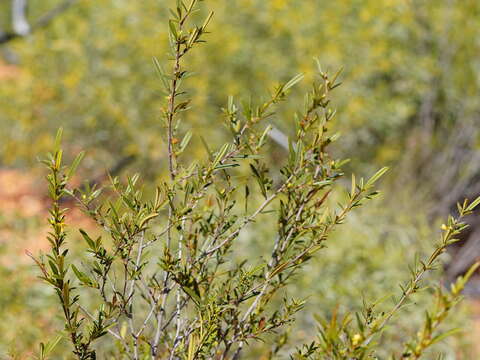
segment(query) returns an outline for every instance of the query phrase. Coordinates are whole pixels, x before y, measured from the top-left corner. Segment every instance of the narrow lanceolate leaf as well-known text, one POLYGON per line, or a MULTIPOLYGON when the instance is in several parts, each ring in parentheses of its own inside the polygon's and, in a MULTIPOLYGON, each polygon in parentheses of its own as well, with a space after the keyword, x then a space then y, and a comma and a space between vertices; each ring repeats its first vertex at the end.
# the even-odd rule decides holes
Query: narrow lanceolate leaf
POLYGON ((248 211, 248 204, 250 192, 250 190, 248 186, 249 185, 245 185, 245 203, 244 210, 246 214, 248 211))
POLYGON ((250 164, 250 167, 260 187, 262 194, 266 199, 267 197, 267 193, 265 184, 260 174, 254 165, 250 164))
POLYGON ((283 91, 287 91, 298 83, 304 78, 304 74, 300 73, 295 76, 290 80, 283 86, 283 91))
POLYGON ((61 149, 56 152, 55 163, 55 165, 56 169, 60 169, 62 161, 63 151, 61 149))
POLYGON ((384 167, 379 170, 369 179, 365 185, 365 188, 369 188, 370 187, 384 175, 389 169, 388 167, 384 167))
POLYGON ((343 68, 341 68, 335 73, 336 74, 332 77, 331 82, 333 85, 332 84, 332 89, 340 85, 342 83, 336 83, 336 81, 343 71, 343 68))
POLYGON ((95 243, 83 229, 79 229, 79 231, 91 249, 95 249, 95 243))
POLYGON ((478 197, 471 203, 469 205, 467 208, 467 211, 471 211, 475 209, 480 203, 480 196, 478 197))
POLYGON ((212 18, 214 14, 214 13, 215 12, 211 11, 205 20, 202 26, 202 31, 204 31, 208 25, 212 18))
POLYGON ((60 148, 61 141, 63 133, 63 129, 64 128, 60 127, 57 132, 55 140, 54 147, 55 151, 59 150, 60 148))
POLYGON ((260 138, 257 147, 259 148, 263 146, 265 142, 265 139, 268 134, 272 129, 272 126, 270 125, 268 125, 265 129, 260 138))
POLYGON ((83 285, 92 286, 94 285, 93 281, 87 275, 76 268, 72 263, 71 267, 73 271, 78 279, 83 285))
POLYGON ((158 75, 166 91, 168 91, 168 90, 170 86, 168 82, 168 77, 166 76, 164 71, 160 63, 156 57, 153 57, 153 62, 158 75))
POLYGON ((179 151, 182 152, 183 152, 188 145, 192 137, 192 132, 190 131, 188 131, 182 140, 179 147, 179 151))
POLYGON ((229 144, 224 144, 226 145, 223 145, 221 149, 220 149, 212 163, 212 168, 216 168, 226 154, 229 148, 229 144))
POLYGON ((356 179, 354 174, 352 174, 351 187, 351 196, 353 197, 355 195, 356 189, 356 179))
POLYGON ((192 299, 197 306, 200 306, 200 302, 201 300, 199 294, 194 290, 186 286, 185 286, 181 288, 183 289, 183 291, 192 299))
POLYGON ((39 360, 44 360, 48 359, 51 353, 63 337, 61 334, 54 339, 45 344, 44 343, 40 343, 40 353, 39 360))
POLYGON ((276 267, 276 268, 271 271, 269 278, 271 279, 278 274, 284 270, 290 265, 290 261, 288 261, 286 262, 281 264, 276 267))
POLYGON ((170 20, 169 23, 170 34, 172 35, 175 40, 178 40, 178 35, 175 22, 174 20, 170 20))
POLYGON ((215 170, 231 168, 241 166, 238 164, 232 163, 234 164, 222 164, 215 167, 215 170))
POLYGON ((462 329, 460 328, 455 328, 448 331, 442 333, 432 338, 431 343, 432 344, 438 343, 439 342, 445 339, 458 333, 462 332, 462 329))
POLYGON ((196 335, 194 334, 190 335, 188 350, 187 359, 188 360, 194 360, 195 358, 196 339, 196 335))
POLYGON ((207 152, 208 155, 210 160, 214 157, 213 156, 212 152, 209 147, 207 142, 203 136, 200 136, 200 137, 202 144, 207 152))
POLYGON ((79 153, 72 163, 69 169, 67 174, 67 178, 71 178, 77 170, 78 166, 84 157, 85 153, 84 151, 83 151, 79 153))
POLYGON ((139 228, 142 229, 147 222, 156 217, 160 214, 158 213, 154 213, 150 214, 141 219, 139 223, 139 228))

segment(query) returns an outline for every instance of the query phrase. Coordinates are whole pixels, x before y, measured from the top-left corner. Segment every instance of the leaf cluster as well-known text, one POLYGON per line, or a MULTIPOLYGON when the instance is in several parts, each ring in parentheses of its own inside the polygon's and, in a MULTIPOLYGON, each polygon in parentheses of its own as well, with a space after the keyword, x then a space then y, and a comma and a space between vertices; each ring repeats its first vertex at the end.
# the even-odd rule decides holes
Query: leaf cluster
MULTIPOLYGON (((288 292, 289 286, 310 260, 325 246, 334 230, 346 221, 353 210, 376 196, 375 183, 387 172, 387 168, 380 169, 368 179, 352 177, 350 191, 344 190, 339 180, 345 175, 342 166, 348 161, 331 156, 330 147, 340 136, 330 131, 337 112, 331 107, 331 94, 339 85, 339 71, 332 76, 318 67, 317 79, 305 97, 304 106, 293 118, 294 134, 288 141, 288 154, 278 173, 266 159, 265 148, 271 127, 267 122, 303 76, 298 75, 274 88, 269 99, 238 103, 231 97, 223 110, 225 127, 231 132, 231 140, 217 149, 203 139, 207 158, 203 161, 192 161, 187 157, 192 132, 182 132, 183 115, 189 108, 191 100, 183 85, 189 74, 183 57, 202 42, 212 15, 208 15, 199 27, 194 22, 200 1, 178 1, 169 22, 170 70, 166 72, 158 60, 154 60, 167 97, 162 110, 167 147, 168 175, 157 185, 153 195, 143 187, 138 175, 128 177, 125 182, 113 177, 109 190, 86 186, 82 189, 69 189, 68 183, 83 155, 79 155, 70 167, 63 167, 59 133, 55 152, 45 162, 49 170, 48 180, 52 204, 50 222, 50 252, 36 260, 44 279, 57 293, 65 321, 65 329, 78 359, 94 359, 96 355, 94 341, 107 337, 117 358, 140 359, 239 359, 253 342, 268 341, 291 323, 305 303, 288 292), (87 257, 80 267, 68 254, 65 210, 60 206, 63 196, 72 196, 98 226, 100 237, 79 230, 86 246, 87 257), (248 235, 249 227, 266 217, 275 218, 275 237, 263 240, 270 244, 270 252, 257 259, 234 263, 233 258, 242 236, 248 235), (252 174, 243 181, 239 178, 241 168, 252 174), (87 296, 94 297, 99 305, 84 301, 87 296), (331 199, 342 199, 335 205, 331 199)), ((410 281, 402 287, 402 294, 390 311, 376 314, 375 305, 366 305, 363 316, 356 316, 357 323, 353 325, 349 317, 341 318, 334 315, 330 321, 319 320, 319 340, 301 348, 291 357, 301 359, 374 359, 376 341, 392 318, 419 289, 425 273, 434 270, 440 256, 466 226, 460 219, 471 212, 480 201, 459 205, 460 218, 450 217, 438 245, 429 258, 413 267, 410 281)), ((453 287, 451 294, 438 293, 438 306, 427 315, 421 335, 406 346, 405 354, 418 359, 426 348, 443 338, 434 332, 458 299, 468 275, 453 287)), ((276 337, 271 357, 279 356, 287 343, 285 337, 276 337)))

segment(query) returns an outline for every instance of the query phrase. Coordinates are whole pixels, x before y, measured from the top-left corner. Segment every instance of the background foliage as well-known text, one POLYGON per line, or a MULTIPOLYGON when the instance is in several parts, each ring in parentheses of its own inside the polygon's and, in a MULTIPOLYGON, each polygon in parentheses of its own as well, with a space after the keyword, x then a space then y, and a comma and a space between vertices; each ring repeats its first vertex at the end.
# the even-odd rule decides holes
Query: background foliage
MULTIPOLYGON (((194 143, 200 144, 200 136, 220 145, 228 131, 215 125, 228 95, 245 94, 245 88, 255 97, 267 97, 272 85, 300 71, 306 74, 305 88, 314 72, 314 57, 318 58, 325 69, 335 70, 343 66, 342 85, 336 96, 342 139, 334 151, 353 156, 352 167, 365 175, 380 164, 392 166, 382 203, 368 207, 341 232, 336 234, 335 246, 330 246, 305 278, 299 279, 298 288, 309 296, 309 306, 319 313, 329 313, 340 301, 334 294, 342 294, 341 305, 351 309, 361 305, 362 295, 373 298, 396 289, 398 282, 385 279, 405 279, 405 261, 418 251, 427 251, 435 232, 429 229, 460 197, 479 194, 479 107, 478 96, 480 83, 479 36, 480 4, 473 0, 304 1, 296 0, 210 0, 209 5, 215 12, 208 45, 197 52, 188 65, 198 73, 187 82, 194 99, 193 107, 205 116, 185 115, 195 134, 194 143), (359 279, 372 278, 365 289, 358 287, 359 279), (364 224, 372 219, 380 225, 374 229, 364 224), (387 258, 390 265, 387 274, 383 266, 387 258)), ((13 73, 0 79, 0 165, 27 170, 37 167, 36 158, 52 148, 55 131, 61 124, 64 128, 68 154, 86 148, 88 155, 81 176, 96 179, 106 170, 119 169, 125 164, 148 173, 151 181, 166 171, 164 130, 160 118, 160 107, 164 99, 151 60, 153 56, 164 58, 168 43, 164 23, 168 16, 167 5, 159 1, 84 0, 76 2, 49 25, 24 38, 0 45, 4 60, 0 65, 13 73)), ((15 277, 18 285, 0 284, 0 318, 5 325, 14 318, 27 323, 38 315, 48 313, 48 297, 41 285, 25 286, 32 273, 27 262, 17 265, 8 260, 18 243, 26 242, 24 248, 32 246, 20 229, 40 226, 44 212, 25 215, 2 209, 1 220, 3 249, 1 278, 15 277), (27 299, 41 298, 46 301, 27 306, 27 299)), ((36 322, 21 339, 11 327, 0 338, 0 351, 25 354, 43 338, 36 322)), ((275 126, 287 133, 294 109, 302 91, 296 91, 282 107, 281 115, 270 119, 275 126)), ((28 13, 32 21, 60 2, 52 0, 31 0, 28 13)), ((10 3, 5 1, 0 4, 0 29, 8 31, 10 27, 10 3)), ((273 144, 269 146, 272 163, 286 155, 280 146, 273 144)), ((263 244, 254 242, 245 246, 246 254, 262 248, 263 244)), ((312 325, 311 319, 300 319, 305 334, 312 325)), ((400 328, 412 327, 412 319, 400 319, 400 328)), ((449 350, 450 359, 459 355, 457 351, 449 350)), ((195 156, 202 157, 206 154, 200 150, 195 156)), ((459 313, 458 322, 466 320, 459 313)))

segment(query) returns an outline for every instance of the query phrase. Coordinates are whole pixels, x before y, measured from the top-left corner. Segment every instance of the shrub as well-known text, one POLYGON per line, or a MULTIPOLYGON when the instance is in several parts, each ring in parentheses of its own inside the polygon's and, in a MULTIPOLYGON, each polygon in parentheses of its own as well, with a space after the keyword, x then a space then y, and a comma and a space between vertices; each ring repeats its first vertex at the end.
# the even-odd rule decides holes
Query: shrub
MULTIPOLYGON (((275 88, 267 101, 255 100, 238 105, 231 97, 223 111, 225 124, 231 134, 232 141, 215 150, 204 140, 207 160, 189 163, 188 152, 192 133, 184 130, 181 113, 189 110, 190 99, 181 86, 191 73, 185 68, 184 58, 204 40, 212 13, 199 25, 193 25, 200 0, 179 1, 169 22, 172 69, 166 72, 158 60, 154 61, 166 94, 166 103, 163 109, 169 176, 151 193, 141 185, 138 175, 128 177, 125 183, 113 177, 110 190, 87 186, 74 190, 67 185, 84 155, 79 155, 68 168, 63 165, 59 130, 54 152, 44 161, 49 169, 48 182, 52 201, 49 239, 51 251, 35 260, 41 271, 41 277, 56 291, 65 321, 65 329, 77 359, 96 359, 98 353, 105 357, 137 359, 238 359, 245 355, 253 342, 262 340, 270 346, 269 358, 288 354, 295 359, 360 359, 375 358, 378 340, 390 321, 422 287, 422 278, 437 266, 439 257, 466 226, 460 219, 472 212, 480 200, 458 205, 459 218, 450 217, 432 254, 412 267, 410 280, 402 287, 402 292, 389 311, 379 312, 375 304, 365 304, 364 311, 353 316, 338 316, 334 313, 328 321, 318 317, 319 339, 290 351, 284 330, 303 307, 305 301, 294 298, 288 290, 293 279, 325 245, 334 230, 346 220, 352 211, 377 195, 374 185, 388 169, 382 168, 367 180, 352 175, 350 188, 344 197, 340 181, 346 160, 336 159, 329 153, 329 147, 339 136, 329 131, 336 114, 330 105, 331 94, 338 86, 339 72, 331 76, 319 69, 319 78, 306 96, 304 109, 295 116, 295 135, 288 142, 288 154, 279 172, 262 158, 271 128, 267 123, 277 105, 302 78, 300 74, 275 88), (72 197, 99 226, 99 237, 80 230, 89 254, 79 266, 67 247, 66 212, 62 205, 63 197, 72 197), (271 251, 255 261, 249 257, 240 262, 237 254, 253 223, 269 224, 272 217, 276 221, 270 237, 259 240, 269 244, 271 251)), ((429 347, 450 334, 438 329, 460 297, 463 287, 476 265, 447 291, 439 287, 435 294, 436 303, 426 312, 424 324, 416 336, 406 343, 401 358, 419 359, 429 347)), ((53 344, 42 345, 40 358, 46 358, 57 340, 53 344)))

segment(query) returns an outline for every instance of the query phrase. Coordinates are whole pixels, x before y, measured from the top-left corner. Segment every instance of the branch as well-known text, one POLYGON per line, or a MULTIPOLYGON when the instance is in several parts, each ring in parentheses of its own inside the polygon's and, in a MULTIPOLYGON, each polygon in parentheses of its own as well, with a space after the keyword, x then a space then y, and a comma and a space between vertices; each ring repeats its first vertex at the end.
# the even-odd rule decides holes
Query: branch
MULTIPOLYGON (((14 32, 0 32, 0 44, 4 44, 9 42, 18 38, 24 37, 38 29, 48 26, 56 17, 67 10, 77 0, 66 0, 61 3, 37 19, 37 21, 30 26, 27 32, 22 31, 22 29, 25 30, 25 26, 21 29, 17 27, 18 23, 14 16, 13 22, 14 20, 14 32), (16 21, 17 25, 15 23, 16 21)), ((25 0, 20 1, 14 1, 14 10, 16 10, 17 6, 21 9, 20 7, 25 0)), ((25 18, 25 22, 21 25, 28 25, 25 18)))
POLYGON ((25 36, 29 34, 31 29, 27 19, 27 0, 12 0, 12 26, 15 33, 21 36, 25 36))

